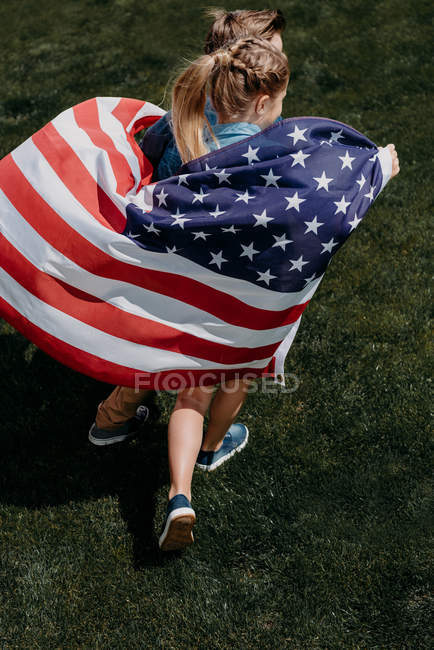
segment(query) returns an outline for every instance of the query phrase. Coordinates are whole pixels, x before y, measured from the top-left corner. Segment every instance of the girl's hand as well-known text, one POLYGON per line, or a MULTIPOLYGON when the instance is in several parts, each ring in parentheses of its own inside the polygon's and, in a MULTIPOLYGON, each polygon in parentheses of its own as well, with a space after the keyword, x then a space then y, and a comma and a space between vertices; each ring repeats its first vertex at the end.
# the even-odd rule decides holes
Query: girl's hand
POLYGON ((394 144, 388 144, 387 147, 392 157, 392 171, 391 178, 392 178, 398 174, 400 170, 398 157, 394 144))

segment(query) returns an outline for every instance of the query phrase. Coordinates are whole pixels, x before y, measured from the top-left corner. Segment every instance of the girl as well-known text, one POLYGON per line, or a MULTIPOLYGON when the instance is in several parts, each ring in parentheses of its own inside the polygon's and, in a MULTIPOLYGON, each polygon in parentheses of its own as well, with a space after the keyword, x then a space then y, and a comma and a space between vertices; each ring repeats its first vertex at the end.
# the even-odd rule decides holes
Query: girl
MULTIPOLYGON (((250 37, 245 38, 194 61, 176 80, 172 97, 172 119, 176 145, 183 163, 190 161, 214 149, 233 143, 260 131, 273 123, 280 114, 289 78, 287 57, 266 40, 250 37), (218 118, 217 124, 212 128, 204 113, 208 94, 218 118)), ((203 437, 204 416, 211 402, 213 387, 200 387, 185 389, 179 393, 168 425, 168 449, 171 484, 165 523, 158 543, 162 550, 181 549, 193 541, 192 529, 195 522, 195 513, 191 506, 191 481, 195 464, 203 470, 212 470, 246 445, 248 434, 247 426, 240 424, 232 424, 246 397, 249 382, 232 380, 222 387, 211 404, 209 426, 203 437)), ((168 169, 172 175, 177 169, 168 169)))
MULTIPOLYGON (((149 408, 142 403, 153 404, 153 391, 139 390, 118 385, 112 392, 98 407, 96 418, 89 432, 89 440, 96 445, 109 445, 124 441, 135 436, 149 416, 149 408)), ((213 21, 206 37, 204 48, 205 54, 211 54, 229 42, 249 36, 255 36, 266 40, 281 51, 283 46, 282 37, 285 27, 285 20, 280 10, 239 10, 228 12, 222 9, 210 9, 205 12, 213 21)), ((159 180, 172 176, 182 164, 173 134, 171 110, 147 130, 140 145, 146 156, 152 163, 155 169, 154 180, 159 180)), ((215 125, 218 117, 208 99, 204 111, 211 125, 215 125)), ((220 134, 221 139, 228 138, 230 130, 227 134, 220 134)), ((237 134, 242 138, 242 132, 237 134)))
MULTIPOLYGON (((173 92, 172 117, 174 134, 181 159, 185 163, 215 149, 237 141, 258 132, 272 124, 280 114, 289 78, 287 59, 280 51, 264 40, 250 37, 238 41, 209 55, 200 57, 177 79, 173 92), (216 125, 211 128, 205 112, 207 93, 218 116, 216 125)), ((190 502, 192 473, 195 465, 205 470, 212 470, 246 445, 248 432, 244 424, 232 424, 244 401, 248 387, 247 380, 227 382, 217 393, 212 403, 212 388, 200 386, 179 392, 170 420, 168 430, 169 463, 171 482, 166 518, 158 544, 162 550, 181 549, 193 541, 192 529, 195 522, 195 514, 190 502), (203 418, 211 403, 209 427, 203 437, 203 418)), ((399 173, 399 164, 394 145, 388 145, 392 166, 391 177, 399 173)))

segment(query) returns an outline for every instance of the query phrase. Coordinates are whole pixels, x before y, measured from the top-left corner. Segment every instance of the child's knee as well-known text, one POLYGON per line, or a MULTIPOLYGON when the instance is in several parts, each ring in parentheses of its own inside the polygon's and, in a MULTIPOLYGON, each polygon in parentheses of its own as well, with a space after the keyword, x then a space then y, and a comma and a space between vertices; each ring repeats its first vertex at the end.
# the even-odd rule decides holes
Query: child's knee
POLYGON ((175 409, 184 408, 190 408, 199 412, 204 416, 210 403, 212 395, 213 387, 197 387, 195 388, 189 388, 179 392, 178 394, 175 409))

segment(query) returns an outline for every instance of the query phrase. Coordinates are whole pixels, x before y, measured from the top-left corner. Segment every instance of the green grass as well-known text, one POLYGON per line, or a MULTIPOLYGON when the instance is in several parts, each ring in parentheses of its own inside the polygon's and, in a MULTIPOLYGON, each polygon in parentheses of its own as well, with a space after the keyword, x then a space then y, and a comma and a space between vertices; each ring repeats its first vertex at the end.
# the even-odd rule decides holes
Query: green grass
MULTIPOLYGON (((431 482, 432 451, 429 426, 430 370, 429 270, 428 245, 431 182, 428 173, 432 154, 427 135, 432 119, 430 2, 397 0, 280 1, 288 22, 285 43, 293 74, 284 115, 321 115, 347 122, 381 144, 396 143, 402 170, 372 208, 368 217, 335 259, 305 316, 286 366, 301 382, 295 393, 250 394, 241 416, 251 429, 251 440, 244 452, 212 474, 194 474, 193 503, 198 516, 195 545, 183 554, 162 557, 156 550, 156 537, 164 512, 168 486, 165 428, 175 396, 161 393, 157 399, 163 415, 144 438, 116 448, 98 449, 87 443, 87 431, 97 404, 110 388, 69 370, 40 352, 7 324, 0 325, 0 377, 3 405, 0 434, 0 648, 39 648, 430 648, 431 482)), ((117 0, 6 1, 0 5, 0 45, 1 59, 0 154, 6 154, 63 109, 95 95, 142 97, 167 107, 167 83, 183 59, 198 55, 207 25, 194 2, 117 0)), ((257 1, 226 6, 263 8, 257 1)))

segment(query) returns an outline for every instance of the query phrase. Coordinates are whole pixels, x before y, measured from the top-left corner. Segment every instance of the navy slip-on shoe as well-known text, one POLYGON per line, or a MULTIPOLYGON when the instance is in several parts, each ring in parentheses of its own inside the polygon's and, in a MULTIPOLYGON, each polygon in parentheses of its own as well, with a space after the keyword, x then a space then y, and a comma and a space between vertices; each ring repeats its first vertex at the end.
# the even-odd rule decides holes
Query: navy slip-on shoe
POLYGON ((163 531, 159 538, 159 548, 163 551, 173 551, 182 549, 194 542, 192 530, 196 520, 195 513, 188 499, 182 494, 177 494, 168 503, 163 531))
POLYGON ((221 447, 216 451, 206 451, 200 450, 195 466, 205 471, 212 471, 222 464, 236 453, 242 450, 248 442, 248 428, 244 424, 238 423, 232 424, 225 436, 221 447))
POLYGON ((124 441, 131 438, 136 435, 147 420, 149 419, 150 411, 148 407, 144 405, 140 405, 136 411, 136 415, 128 420, 122 425, 114 430, 106 430, 98 428, 94 422, 89 431, 88 438, 94 445, 101 446, 105 446, 124 441))

